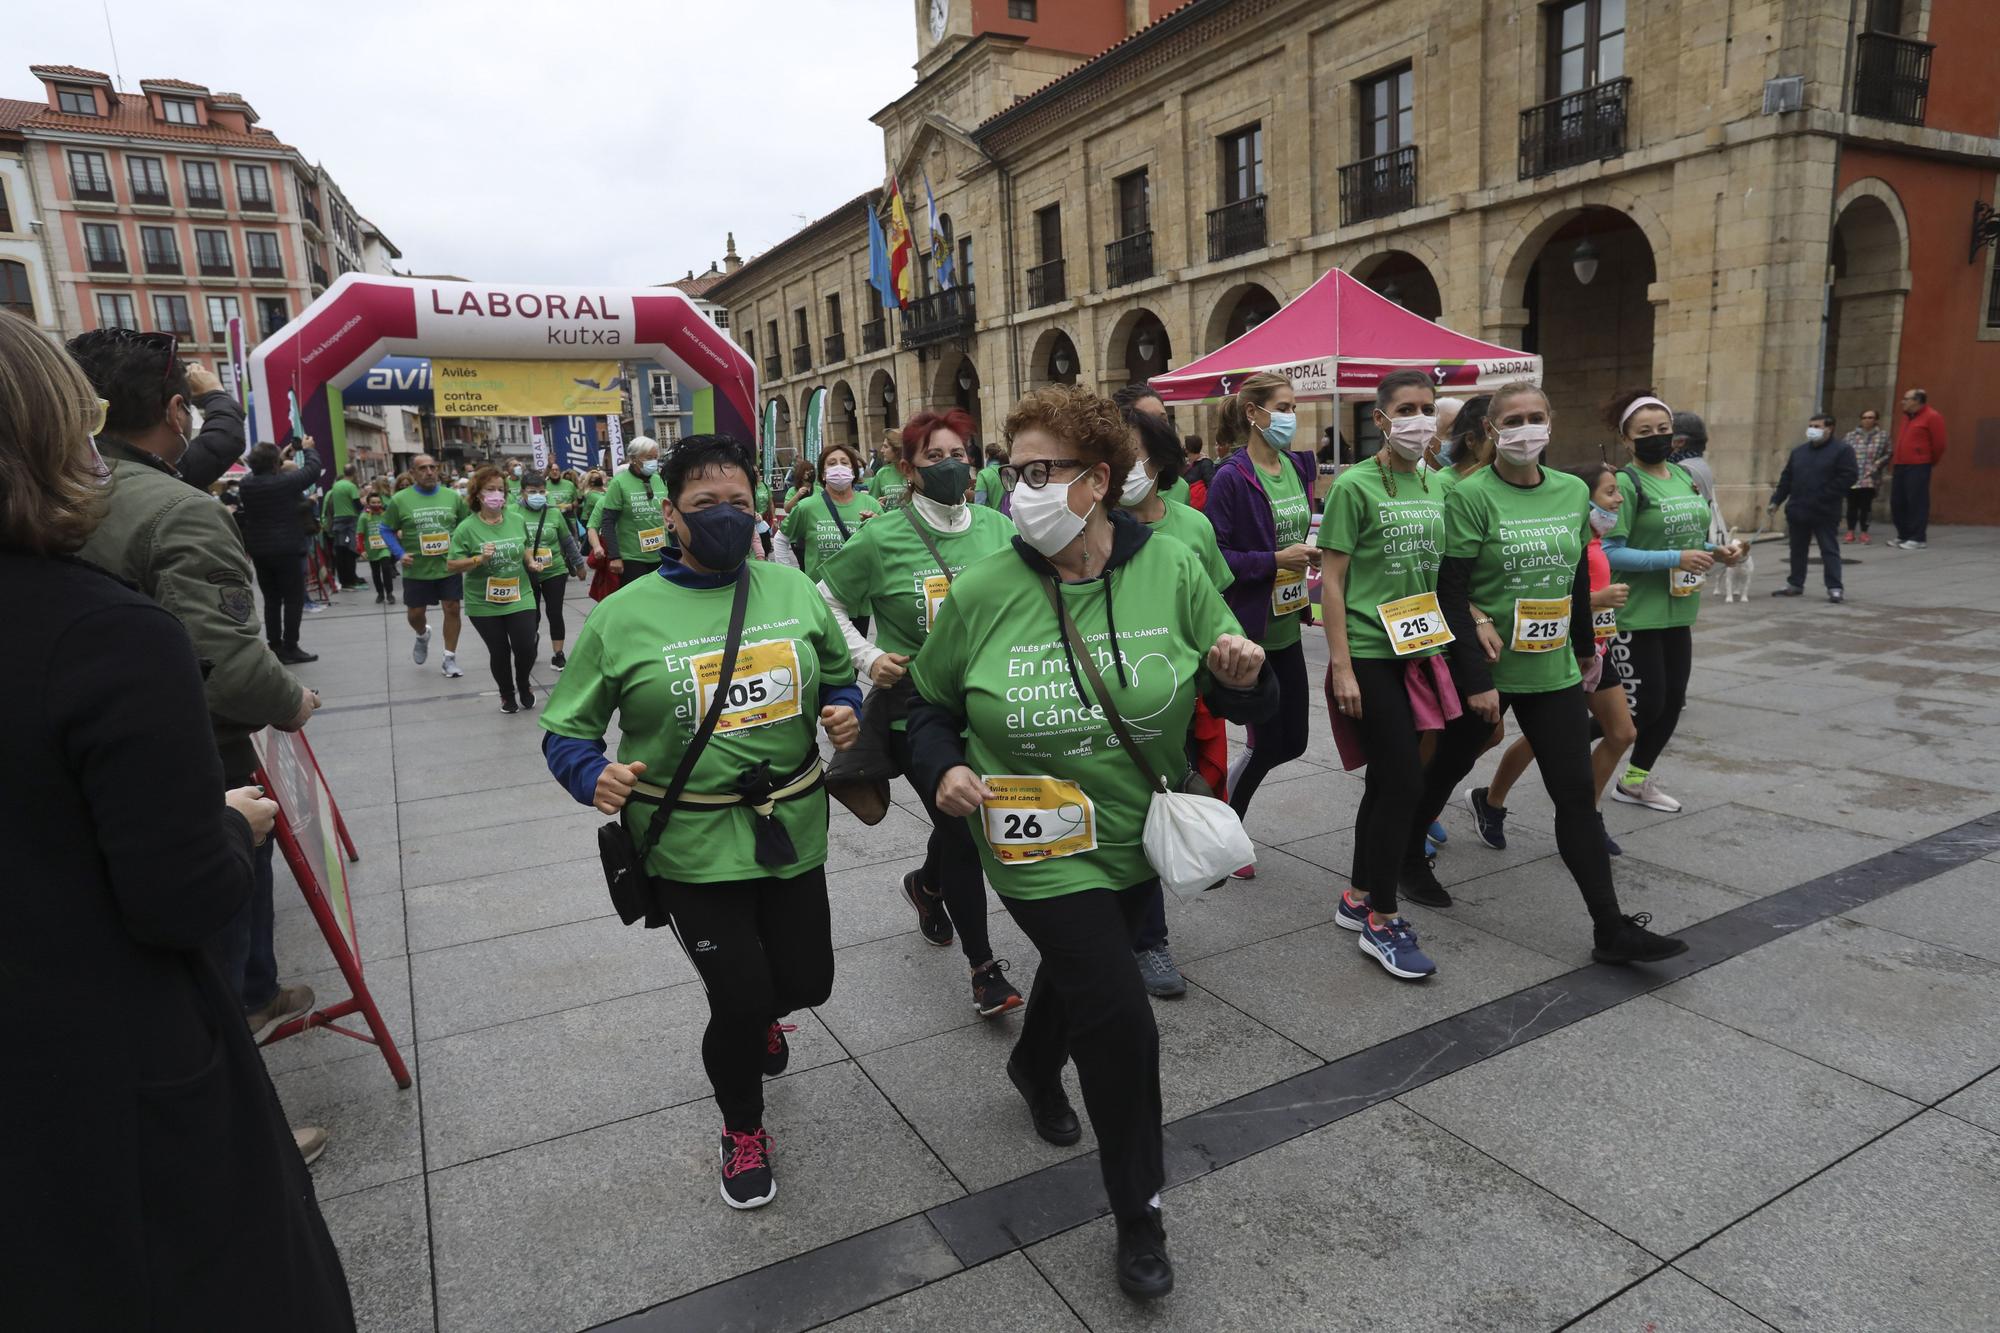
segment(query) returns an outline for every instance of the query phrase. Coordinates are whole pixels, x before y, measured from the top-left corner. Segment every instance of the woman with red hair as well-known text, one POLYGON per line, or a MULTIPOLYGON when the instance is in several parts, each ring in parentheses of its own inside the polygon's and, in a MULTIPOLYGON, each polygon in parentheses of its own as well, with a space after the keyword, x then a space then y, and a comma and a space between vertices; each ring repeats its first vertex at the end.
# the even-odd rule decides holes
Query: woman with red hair
MULTIPOLYGON (((920 412, 903 427, 896 469, 907 492, 906 503, 858 528, 849 541, 820 568, 820 590, 846 633, 856 671, 889 696, 869 704, 871 720, 880 709, 891 719, 891 749, 898 769, 908 773, 907 713, 913 692, 906 674, 961 569, 1008 546, 1016 529, 999 511, 967 503, 974 477, 974 424, 969 414, 957 408, 943 414, 920 412), (856 630, 849 616, 869 616, 873 641, 856 630)), ((1023 997, 1005 977, 1006 961, 993 959, 987 927, 987 905, 979 857, 966 819, 939 816, 932 791, 913 783, 933 826, 924 864, 904 876, 900 891, 915 911, 920 932, 933 945, 950 946, 955 934, 969 965, 975 1006, 982 1017, 993 1017, 1021 1006, 1023 997)))

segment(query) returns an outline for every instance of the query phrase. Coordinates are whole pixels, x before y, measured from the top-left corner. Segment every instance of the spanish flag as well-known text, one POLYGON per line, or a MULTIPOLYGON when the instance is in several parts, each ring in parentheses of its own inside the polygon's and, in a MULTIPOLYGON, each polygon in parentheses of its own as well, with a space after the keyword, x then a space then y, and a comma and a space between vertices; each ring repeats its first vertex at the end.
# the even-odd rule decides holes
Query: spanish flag
POLYGON ((915 295, 912 265, 915 251, 913 238, 897 178, 892 175, 889 194, 890 216, 889 234, 890 258, 890 274, 894 292, 899 306, 906 306, 915 295))

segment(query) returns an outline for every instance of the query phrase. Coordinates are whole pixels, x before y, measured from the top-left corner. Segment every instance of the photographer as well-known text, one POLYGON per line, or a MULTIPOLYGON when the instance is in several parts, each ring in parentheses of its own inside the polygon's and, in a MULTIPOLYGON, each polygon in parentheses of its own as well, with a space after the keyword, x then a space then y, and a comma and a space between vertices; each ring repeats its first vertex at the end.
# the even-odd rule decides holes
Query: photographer
POLYGON ((296 468, 282 468, 294 447, 259 444, 249 454, 250 474, 240 482, 242 539, 250 555, 264 599, 264 614, 267 643, 280 662, 293 666, 318 660, 298 646, 305 596, 307 551, 317 525, 302 518, 303 502, 323 471, 311 437, 307 436, 296 468))
POLYGON ((225 391, 215 375, 195 362, 183 363, 189 395, 202 415, 202 427, 190 439, 187 452, 178 466, 182 480, 200 489, 207 489, 243 457, 245 446, 244 412, 238 402, 225 391))

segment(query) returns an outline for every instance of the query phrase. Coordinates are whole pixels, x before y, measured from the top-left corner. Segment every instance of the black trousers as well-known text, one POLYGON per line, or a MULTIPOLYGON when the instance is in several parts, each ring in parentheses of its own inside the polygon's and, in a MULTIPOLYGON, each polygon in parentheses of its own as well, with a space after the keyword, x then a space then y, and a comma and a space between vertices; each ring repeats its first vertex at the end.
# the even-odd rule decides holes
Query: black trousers
POLYGON ((745 1133, 761 1127, 763 1118, 762 1069, 769 1025, 791 1012, 825 1003, 835 978, 825 871, 818 867, 794 877, 697 884, 654 878, 653 884, 670 916, 670 924, 704 984, 711 1012, 702 1043, 702 1059, 726 1128, 745 1133))
POLYGON ((1824 517, 1806 520, 1787 518, 1790 544, 1790 568, 1789 583, 1794 587, 1803 588, 1807 580, 1808 552, 1815 539, 1820 547, 1825 585, 1828 590, 1842 589, 1842 568, 1838 537, 1839 520, 1837 514, 1824 517))
POLYGON ((369 561, 370 573, 373 587, 376 592, 393 597, 396 573, 396 561, 392 558, 369 561))
POLYGON ((1900 540, 1926 542, 1930 502, 1931 464, 1898 464, 1893 467, 1891 483, 1891 501, 1892 517, 1900 540))
POLYGON ((337 581, 342 588, 358 584, 358 554, 353 546, 356 530, 356 519, 333 520, 330 527, 329 542, 332 548, 337 581))
POLYGON ((1268 660, 1274 672, 1280 692, 1279 712, 1267 723, 1255 725, 1248 731, 1249 747, 1231 768, 1229 802, 1239 816, 1247 813, 1258 786, 1271 770, 1304 754, 1307 746, 1310 718, 1310 696, 1302 643, 1268 653, 1268 660))
POLYGON ((1350 661, 1361 693, 1362 713, 1358 725, 1367 755, 1362 798, 1357 809, 1351 885, 1366 896, 1373 911, 1390 916, 1397 911, 1397 874, 1405 859, 1422 856, 1422 834, 1431 820, 1416 821, 1417 811, 1425 791, 1425 772, 1418 746, 1419 736, 1409 701, 1405 661, 1355 658, 1350 661))
POLYGON ((549 627, 549 637, 556 642, 564 642, 567 638, 563 607, 568 575, 566 571, 560 575, 536 584, 537 615, 545 616, 549 627))
MULTIPOLYGON (((910 785, 922 804, 932 826, 919 882, 926 890, 939 895, 968 964, 979 966, 992 958, 984 880, 971 817, 957 818, 941 815, 934 803, 935 793, 924 791, 921 784, 911 779, 910 785)), ((908 773, 911 761, 906 731, 892 732, 898 766, 908 773)))
POLYGON ((539 621, 534 609, 530 607, 504 614, 466 617, 488 650, 490 669, 503 700, 511 701, 531 689, 531 673, 537 654, 539 621))
MULTIPOLYGON (((1555 830, 1559 853, 1582 894, 1594 924, 1601 929, 1616 925, 1620 912, 1598 815, 1590 749, 1590 714, 1579 686, 1544 693, 1499 695, 1503 712, 1511 707, 1523 737, 1528 740, 1555 811, 1555 830)), ((1426 771, 1413 840, 1420 856, 1422 831, 1439 816, 1454 791, 1471 771, 1491 736, 1493 726, 1468 710, 1445 728, 1426 771)))
POLYGON ((1684 707, 1692 660, 1692 633, 1689 627, 1620 632, 1611 642, 1608 657, 1625 691, 1638 734, 1629 763, 1640 770, 1650 770, 1671 738, 1684 707))
POLYGON ((1876 494, 1876 487, 1854 487, 1847 493, 1846 508, 1846 527, 1849 532, 1869 530, 1872 507, 1876 494))
POLYGON ((253 555, 252 562, 264 601, 264 617, 267 641, 272 645, 298 643, 305 598, 305 579, 306 557, 302 554, 283 555, 253 555))
POLYGON ((1143 885, 1120 891, 1097 889, 1045 899, 1002 898, 1006 909, 1040 953, 1040 960, 1011 1059, 1030 1082, 1046 1087, 1060 1077, 1065 1061, 1074 1058, 1088 1118, 1098 1141, 1101 1170, 1112 1212, 1121 1219, 1140 1218, 1164 1183, 1158 1032, 1130 942, 1148 901, 1143 885))
POLYGON ((649 575, 657 572, 659 568, 659 561, 646 562, 634 559, 627 559, 622 562, 623 568, 619 576, 621 589, 649 575))

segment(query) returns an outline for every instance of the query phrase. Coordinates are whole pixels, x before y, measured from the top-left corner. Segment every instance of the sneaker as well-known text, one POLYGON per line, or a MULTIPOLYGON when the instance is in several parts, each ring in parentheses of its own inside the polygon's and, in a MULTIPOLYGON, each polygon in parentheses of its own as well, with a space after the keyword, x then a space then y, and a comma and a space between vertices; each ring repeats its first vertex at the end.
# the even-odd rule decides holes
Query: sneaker
POLYGON ((521 705, 524 709, 531 709, 534 705, 536 697, 531 688, 524 687, 520 690, 519 697, 521 705))
POLYGON ((1504 807, 1492 807, 1487 800, 1487 788, 1467 789, 1465 796, 1466 803, 1475 821, 1475 829, 1481 841, 1490 848, 1497 850, 1506 850, 1505 823, 1508 812, 1504 807))
POLYGON ((1844 533, 1842 540, 1843 544, 1852 544, 1856 539, 1856 534, 1851 531, 1844 533))
POLYGON ((941 897, 931 894, 923 888, 920 882, 922 872, 921 867, 907 873, 902 880, 902 894, 916 912, 918 928, 924 939, 932 945, 947 946, 953 942, 954 936, 952 925, 943 909, 941 897))
POLYGON ((1872 544, 1872 540, 1870 535, 1866 530, 1859 534, 1858 540, 1863 544, 1872 544))
POLYGON ((719 1155, 721 1172, 720 1191, 724 1202, 733 1209, 748 1210, 768 1204, 775 1196, 777 1189, 769 1158, 773 1142, 761 1127, 753 1132, 741 1133, 724 1130, 721 1136, 719 1155))
POLYGON ((1340 928, 1357 932, 1365 930, 1369 919, 1370 910, 1366 896, 1357 897, 1351 888, 1342 892, 1338 900, 1336 922, 1340 928))
POLYGON ((566 653, 559 651, 553 654, 551 660, 551 665, 556 672, 560 672, 566 667, 566 653))
POLYGON ((253 1041, 258 1041, 270 1030, 310 1012, 314 1006, 316 997, 310 986, 300 984, 280 987, 271 1000, 261 1008, 246 1014, 246 1019, 253 1041))
POLYGON ((1025 1003, 1021 994, 1003 975, 1011 965, 1005 960, 992 959, 971 974, 971 983, 976 1009, 982 1018, 991 1018, 1020 1007, 1025 1003))
POLYGON ((1399 894, 1420 905, 1435 908, 1450 908, 1453 904, 1452 896, 1437 879, 1428 861, 1421 861, 1405 864, 1398 877, 1399 894))
POLYGON ((315 1163, 323 1153, 327 1145, 329 1136, 325 1128, 314 1126, 292 1128, 295 1143, 305 1163, 309 1167, 315 1163))
POLYGON ((1830 603, 1836 604, 1840 604, 1844 603, 1844 590, 1840 588, 1828 589, 1827 598, 1830 603))
POLYGON ((427 629, 415 636, 412 651, 412 662, 419 665, 425 664, 427 657, 432 632, 427 629))
POLYGON ((519 710, 519 706, 515 699, 504 695, 500 705, 500 711, 504 714, 516 714, 519 710))
POLYGON ((1380 925, 1364 924, 1359 936, 1358 947, 1363 954, 1374 959, 1391 975, 1404 980, 1422 980, 1434 974, 1437 966, 1420 950, 1413 927, 1399 915, 1380 925))
POLYGON ((790 1025, 774 1020, 767 1031, 767 1049, 763 1069, 765 1076, 774 1077, 783 1073, 787 1069, 789 1058, 789 1047, 786 1034, 797 1031, 797 1025, 790 1025))
POLYGON ((1915 551, 1927 550, 1927 542, 1919 540, 1903 541, 1901 549, 1915 551))
POLYGON ((1600 831, 1606 851, 1609 856, 1616 857, 1622 856, 1622 848, 1609 833, 1600 810, 1597 814, 1597 818, 1600 825, 1600 831))
POLYGON ((1659 789, 1651 775, 1635 786, 1622 781, 1615 785, 1612 793, 1615 799, 1623 802, 1643 805, 1654 810, 1669 813, 1678 813, 1682 808, 1681 803, 1659 789))
POLYGON ((1621 964, 1658 961, 1687 952, 1687 942, 1674 937, 1657 934, 1647 928, 1652 918, 1650 914, 1643 912, 1619 918, 1618 924, 1607 930, 1599 928, 1591 955, 1596 961, 1609 964, 1621 964))
POLYGON ((1071 1146, 1081 1139, 1081 1126, 1058 1078, 1052 1090, 1044 1092, 1033 1087, 1020 1072, 1010 1056, 1006 1066, 1007 1075, 1026 1102, 1037 1134, 1045 1141, 1058 1146, 1071 1146))
POLYGON ((1429 841, 1440 846, 1448 844, 1448 832, 1440 820, 1433 820, 1426 835, 1429 841))
POLYGON ((1253 864, 1241 867, 1229 873, 1229 878, 1239 880, 1250 880, 1256 878, 1255 866, 1253 864))
POLYGON ((1158 1206, 1150 1206, 1143 1218, 1117 1221, 1116 1276, 1119 1287, 1129 1296, 1145 1299, 1154 1299, 1170 1294, 1174 1285, 1173 1268, 1165 1246, 1164 1226, 1158 1206))
POLYGON ((1436 842, 1426 835, 1424 842, 1424 854, 1427 862, 1434 866, 1439 848, 1436 842))
POLYGON ((1771 592, 1770 596, 1786 598, 1803 596, 1803 588, 1786 584, 1771 592))
POLYGON ((442 674, 448 678, 462 678, 463 673, 458 664, 455 653, 448 651, 444 655, 442 661, 442 674))
POLYGON ((1164 945, 1158 947, 1138 950, 1134 954, 1147 994, 1160 998, 1176 998, 1186 995, 1186 983, 1168 947, 1164 945))

